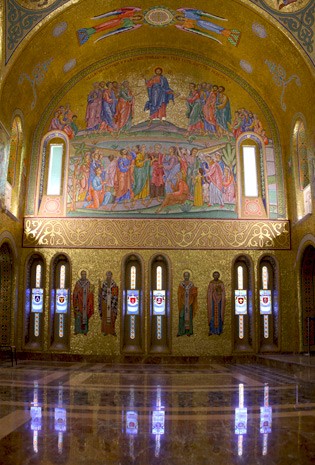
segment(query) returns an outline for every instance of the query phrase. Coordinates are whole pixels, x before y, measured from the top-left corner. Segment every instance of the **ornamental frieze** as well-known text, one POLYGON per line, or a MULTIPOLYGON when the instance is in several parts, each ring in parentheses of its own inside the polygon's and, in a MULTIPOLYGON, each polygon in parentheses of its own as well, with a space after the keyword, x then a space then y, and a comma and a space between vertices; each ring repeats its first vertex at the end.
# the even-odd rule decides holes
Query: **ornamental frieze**
POLYGON ((208 249, 258 249, 285 250, 290 249, 290 229, 288 221, 222 220, 197 220, 189 219, 185 220, 169 219, 165 220, 119 219, 61 219, 33 218, 24 219, 23 246, 35 248, 80 248, 123 249, 185 249, 189 250, 208 249))

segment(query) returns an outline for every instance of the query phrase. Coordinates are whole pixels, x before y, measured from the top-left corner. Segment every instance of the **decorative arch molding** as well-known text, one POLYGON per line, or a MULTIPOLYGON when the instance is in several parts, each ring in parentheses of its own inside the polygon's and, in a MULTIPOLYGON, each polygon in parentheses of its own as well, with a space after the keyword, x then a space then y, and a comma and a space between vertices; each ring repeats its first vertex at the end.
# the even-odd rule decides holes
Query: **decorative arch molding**
POLYGON ((306 248, 310 245, 314 247, 315 249, 315 235, 311 234, 306 234, 302 239, 298 247, 294 264, 294 268, 300 267, 302 262, 303 255, 306 248))
POLYGON ((288 161, 288 166, 289 174, 293 174, 294 184, 295 215, 295 221, 298 221, 312 211, 312 203, 314 206, 315 198, 315 151, 312 138, 314 137, 305 117, 302 113, 298 112, 293 117, 291 122, 290 139, 290 157, 288 161), (302 169, 300 166, 301 158, 299 157, 298 146, 298 138, 297 134, 302 123, 304 131, 304 140, 306 147, 306 160, 304 160, 304 164, 306 164, 307 172, 308 184, 303 185, 301 178, 301 173, 302 169))
POLYGON ((18 117, 21 123, 21 127, 22 131, 25 126, 25 122, 24 113, 18 107, 17 110, 16 108, 12 114, 11 119, 11 126, 9 127, 12 127, 12 125, 15 119, 18 117))
POLYGON ((40 23, 46 23, 59 13, 63 8, 68 7, 67 3, 71 5, 72 2, 68 0, 56 0, 47 5, 41 10, 28 9, 20 5, 14 0, 6 0, 5 34, 5 62, 7 65, 17 48, 21 45, 21 51, 23 41, 33 30, 35 34, 39 28, 34 27, 40 23))
POLYGON ((6 182, 8 163, 9 158, 10 136, 10 131, 7 130, 4 125, 0 121, 0 208, 5 210, 5 196, 6 182))
POLYGON ((7 242, 9 245, 11 249, 14 254, 14 260, 17 261, 19 256, 17 247, 15 241, 14 237, 12 235, 9 231, 5 231, 1 233, 0 234, 0 246, 5 242, 7 242))
MULTIPOLYGON (((270 128, 271 136, 274 146, 276 170, 278 177, 279 192, 283 193, 279 196, 278 207, 280 216, 285 217, 285 206, 283 178, 282 174, 283 170, 281 159, 281 150, 279 134, 275 119, 270 109, 261 95, 243 78, 223 65, 202 55, 194 54, 193 59, 191 53, 179 49, 163 48, 142 48, 120 52, 119 55, 112 55, 89 66, 72 77, 64 86, 51 100, 39 117, 39 122, 35 130, 34 135, 32 150, 30 171, 35 172, 37 168, 37 164, 38 160, 37 156, 45 127, 47 126, 51 115, 62 99, 72 88, 84 78, 106 66, 112 66, 125 60, 132 60, 136 57, 143 59, 155 55, 161 58, 166 57, 169 59, 173 57, 179 59, 185 60, 194 64, 218 71, 232 80, 237 85, 246 91, 249 96, 255 100, 270 128)), ((35 183, 33 179, 29 189, 27 201, 26 215, 34 215, 35 183)))

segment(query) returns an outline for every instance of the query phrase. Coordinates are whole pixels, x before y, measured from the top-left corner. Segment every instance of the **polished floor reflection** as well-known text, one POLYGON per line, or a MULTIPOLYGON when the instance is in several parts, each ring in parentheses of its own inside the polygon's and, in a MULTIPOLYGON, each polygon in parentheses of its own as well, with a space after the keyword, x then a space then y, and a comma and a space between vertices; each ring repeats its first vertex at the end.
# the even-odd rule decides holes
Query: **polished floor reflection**
POLYGON ((34 362, 22 361, 12 368, 9 362, 0 361, 0 464, 13 465, 53 464, 124 465, 146 465, 163 464, 178 465, 235 464, 302 465, 315 463, 315 364, 310 363, 302 375, 303 367, 294 375, 282 369, 252 364, 164 365, 124 365, 34 362))

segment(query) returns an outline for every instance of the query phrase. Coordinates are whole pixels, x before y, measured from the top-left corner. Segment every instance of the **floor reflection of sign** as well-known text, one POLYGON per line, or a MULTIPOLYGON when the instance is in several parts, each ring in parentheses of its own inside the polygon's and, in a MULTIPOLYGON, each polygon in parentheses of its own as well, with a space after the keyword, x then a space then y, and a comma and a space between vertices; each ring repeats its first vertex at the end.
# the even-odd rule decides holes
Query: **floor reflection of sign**
POLYGON ((127 314, 132 315, 140 314, 139 313, 139 290, 127 290, 127 314))
POLYGON ((247 291, 245 290, 235 290, 235 314, 238 315, 243 315, 247 314, 247 291))
POLYGON ((260 433, 271 433, 272 417, 272 408, 270 407, 260 407, 260 433))
POLYGON ((160 410, 158 411, 153 411, 152 418, 152 434, 160 434, 160 435, 164 434, 165 413, 165 412, 160 410))
POLYGON ((235 411, 235 434, 242 435, 247 433, 247 408, 236 408, 235 411))
POLYGON ((56 289, 56 312, 59 313, 67 313, 68 301, 68 289, 56 289))
POLYGON ((264 315, 265 314, 270 314, 272 313, 271 304, 271 290, 260 290, 260 314, 264 315))
POLYGON ((138 432, 138 414, 134 411, 127 411, 126 414, 126 433, 136 435, 138 432))
POLYGON ((153 315, 165 315, 165 290, 153 290, 153 315))
POLYGON ((55 431, 60 432, 65 432, 66 430, 66 410, 63 408, 55 408, 55 431))
POLYGON ((33 288, 32 291, 32 302, 31 309, 32 307, 32 312, 41 313, 43 312, 43 289, 39 288, 33 288))
POLYGON ((42 411, 41 407, 36 406, 34 406, 30 408, 31 420, 31 430, 36 431, 42 430, 41 429, 42 411))

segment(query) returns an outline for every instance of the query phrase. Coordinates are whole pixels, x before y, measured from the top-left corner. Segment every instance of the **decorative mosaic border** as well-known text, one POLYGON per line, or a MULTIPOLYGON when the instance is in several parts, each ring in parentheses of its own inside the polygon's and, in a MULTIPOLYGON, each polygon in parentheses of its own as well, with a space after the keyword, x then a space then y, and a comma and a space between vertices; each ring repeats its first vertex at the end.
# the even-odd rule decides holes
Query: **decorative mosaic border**
POLYGON ((282 10, 278 12, 269 7, 264 0, 251 0, 251 2, 262 8, 279 22, 283 26, 288 30, 306 53, 314 66, 315 64, 315 58, 314 37, 315 31, 314 27, 315 15, 315 5, 314 1, 310 1, 305 7, 299 11, 291 12, 287 12, 282 10))
MULTIPOLYGON (((37 2, 38 4, 35 9, 29 9, 22 6, 15 0, 6 0, 5 7, 5 63, 7 64, 17 47, 34 27, 48 15, 59 7, 70 1, 71 0, 55 0, 51 5, 44 7, 45 3, 37 2)), ((34 0, 33 3, 37 3, 34 0)))
POLYGON ((257 249, 286 250, 290 249, 290 226, 288 221, 223 220, 184 220, 170 219, 166 220, 118 219, 69 219, 25 218, 24 224, 23 247, 63 248, 136 249, 204 249, 257 249))

